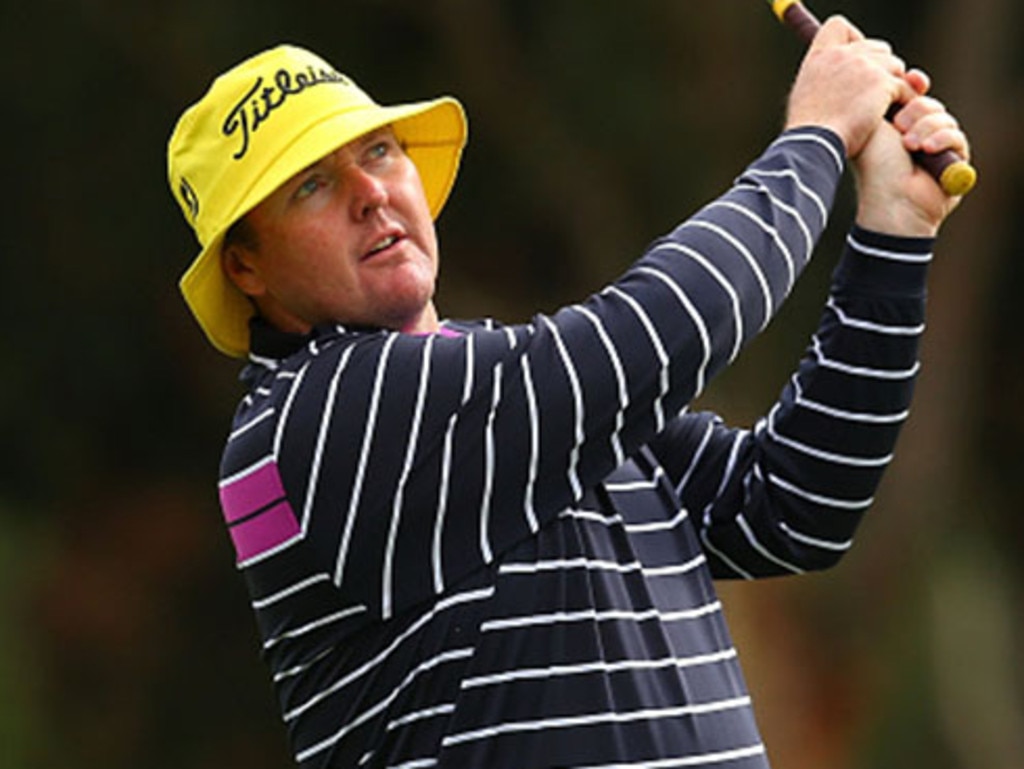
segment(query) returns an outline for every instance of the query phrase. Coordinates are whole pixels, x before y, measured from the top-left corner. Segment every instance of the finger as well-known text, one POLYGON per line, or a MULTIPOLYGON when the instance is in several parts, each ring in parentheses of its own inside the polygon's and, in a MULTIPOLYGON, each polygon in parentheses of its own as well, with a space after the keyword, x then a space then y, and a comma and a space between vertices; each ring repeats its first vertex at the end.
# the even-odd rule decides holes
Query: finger
POLYGON ((843 16, 835 15, 826 20, 812 42, 809 49, 813 50, 865 40, 865 36, 859 29, 843 16))
POLYGON ((891 104, 898 105, 907 105, 916 99, 921 98, 917 92, 902 74, 894 73, 890 82, 891 88, 891 104))
POLYGON ((925 95, 931 90, 931 78, 927 73, 920 69, 916 68, 912 68, 907 71, 905 75, 908 82, 915 91, 920 95, 925 95))
POLYGON ((934 154, 948 149, 956 152, 962 156, 965 160, 969 159, 969 144, 965 134, 952 116, 947 114, 927 116, 904 136, 904 145, 911 151, 922 151, 930 154, 934 154))
POLYGON ((921 149, 928 154, 936 154, 951 149, 966 161, 970 161, 971 157, 970 146, 965 133, 957 127, 938 130, 927 137, 922 141, 921 149))
POLYGON ((948 113, 944 104, 936 98, 928 96, 917 96, 902 105, 893 117, 893 124, 903 132, 910 131, 913 125, 928 115, 948 113))

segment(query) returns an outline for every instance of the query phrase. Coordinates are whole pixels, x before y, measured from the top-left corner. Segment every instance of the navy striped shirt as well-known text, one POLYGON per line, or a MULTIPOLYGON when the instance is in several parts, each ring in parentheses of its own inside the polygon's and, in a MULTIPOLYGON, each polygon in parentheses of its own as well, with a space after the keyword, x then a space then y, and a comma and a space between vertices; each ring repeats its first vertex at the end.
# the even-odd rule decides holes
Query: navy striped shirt
POLYGON ((653 244, 620 279, 584 302, 522 325, 446 322, 440 334, 418 335, 327 325, 300 339, 255 322, 248 385, 223 456, 220 489, 223 511, 245 577, 296 761, 304 767, 499 768, 718 767, 764 769, 768 764, 734 648, 712 580, 796 573, 830 566, 849 548, 855 527, 870 503, 909 407, 924 311, 924 277, 932 243, 852 230, 820 324, 806 355, 772 411, 751 430, 729 428, 713 415, 687 412, 687 406, 767 323, 789 292, 824 228, 845 160, 840 141, 827 130, 808 128, 784 132, 725 194, 653 244))

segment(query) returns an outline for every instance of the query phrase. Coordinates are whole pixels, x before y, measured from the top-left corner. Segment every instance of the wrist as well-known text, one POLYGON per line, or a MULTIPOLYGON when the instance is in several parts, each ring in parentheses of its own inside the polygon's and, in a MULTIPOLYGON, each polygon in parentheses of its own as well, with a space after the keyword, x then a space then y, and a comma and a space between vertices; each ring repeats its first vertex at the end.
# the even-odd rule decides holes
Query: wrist
POLYGON ((917 238, 933 238, 938 234, 939 225, 923 216, 918 212, 906 206, 895 205, 877 205, 863 202, 858 208, 855 220, 857 226, 865 230, 896 237, 917 238))
POLYGON ((893 182, 882 187, 863 183, 863 178, 858 173, 858 202, 855 223, 863 229, 899 237, 918 237, 931 238, 937 235, 940 223, 904 194, 900 194, 900 183, 893 182))

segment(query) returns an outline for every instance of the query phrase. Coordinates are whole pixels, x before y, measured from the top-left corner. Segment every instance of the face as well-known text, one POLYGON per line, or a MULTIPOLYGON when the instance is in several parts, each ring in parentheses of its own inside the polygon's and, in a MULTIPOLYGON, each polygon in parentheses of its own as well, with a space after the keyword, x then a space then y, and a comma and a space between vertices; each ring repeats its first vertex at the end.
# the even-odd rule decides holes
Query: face
POLYGON ((362 136, 292 177, 245 217, 257 239, 254 249, 235 244, 225 249, 223 260, 225 271, 240 289, 253 298, 261 314, 280 330, 304 333, 322 322, 375 326, 409 332, 436 331, 437 317, 432 303, 438 264, 436 232, 417 171, 389 128, 362 136))

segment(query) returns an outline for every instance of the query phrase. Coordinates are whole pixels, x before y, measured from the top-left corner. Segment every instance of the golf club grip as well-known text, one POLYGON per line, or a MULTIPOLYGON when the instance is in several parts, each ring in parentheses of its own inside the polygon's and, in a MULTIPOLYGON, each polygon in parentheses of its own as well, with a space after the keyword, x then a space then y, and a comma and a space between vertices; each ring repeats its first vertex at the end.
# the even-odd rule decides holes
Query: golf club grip
MULTIPOLYGON (((964 195, 972 189, 977 179, 976 170, 963 158, 952 149, 932 154, 919 151, 911 153, 914 162, 929 173, 940 185, 945 192, 952 196, 964 195)), ((780 21, 794 31, 805 44, 810 44, 821 26, 819 19, 799 0, 773 0, 772 7, 780 21)))

